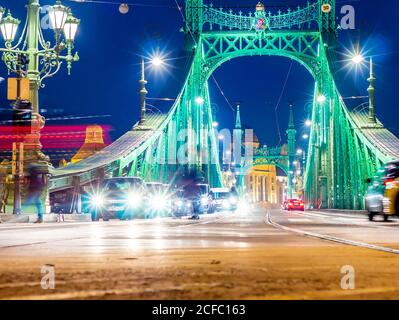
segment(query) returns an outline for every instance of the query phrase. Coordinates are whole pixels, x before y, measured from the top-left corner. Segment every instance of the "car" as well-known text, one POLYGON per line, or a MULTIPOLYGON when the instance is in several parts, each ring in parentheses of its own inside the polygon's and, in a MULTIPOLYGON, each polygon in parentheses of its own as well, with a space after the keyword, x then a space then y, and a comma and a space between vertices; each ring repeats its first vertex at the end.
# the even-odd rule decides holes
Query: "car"
POLYGON ((135 177, 125 177, 123 178, 113 178, 105 179, 100 183, 98 188, 88 194, 85 200, 89 211, 91 215, 92 221, 97 221, 102 218, 105 222, 111 219, 129 220, 135 217, 144 217, 144 199, 146 187, 144 182, 141 178, 135 177))
POLYGON ((369 220, 373 221, 375 216, 382 215, 385 221, 388 221, 390 216, 399 215, 399 160, 397 161, 389 162, 379 169, 373 179, 366 179, 369 184, 365 197, 365 206, 368 213, 369 220))
POLYGON ((192 201, 184 197, 184 190, 182 189, 177 189, 172 193, 171 198, 171 209, 173 217, 178 218, 180 218, 184 216, 192 216, 193 214, 193 208, 192 201))
POLYGON ((303 200, 297 199, 289 199, 287 202, 286 206, 287 208, 286 210, 290 211, 294 210, 301 211, 305 211, 305 208, 303 200))
POLYGON ((213 188, 211 190, 213 194, 215 206, 216 211, 222 211, 224 210, 229 211, 233 211, 237 210, 238 202, 238 196, 229 189, 227 188, 213 188))
POLYGON ((185 201, 191 202, 192 206, 193 213, 193 217, 196 217, 198 214, 211 213, 215 212, 214 202, 212 193, 208 184, 192 183, 194 184, 189 184, 182 187, 182 196, 185 201))

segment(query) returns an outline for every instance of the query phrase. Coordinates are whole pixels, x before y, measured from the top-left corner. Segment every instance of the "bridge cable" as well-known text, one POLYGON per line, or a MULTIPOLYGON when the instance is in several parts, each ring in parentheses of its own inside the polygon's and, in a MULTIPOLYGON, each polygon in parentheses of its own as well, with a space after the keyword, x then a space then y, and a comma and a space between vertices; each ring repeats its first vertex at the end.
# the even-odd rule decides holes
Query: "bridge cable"
POLYGON ((293 65, 293 61, 292 59, 290 65, 284 84, 281 92, 277 103, 275 109, 275 117, 277 129, 278 131, 279 141, 278 145, 281 145, 282 139, 280 126, 277 112, 282 99, 283 95, 285 91, 286 86, 288 82, 289 76, 290 76, 293 65))
MULTIPOLYGON (((218 89, 232 111, 234 114, 235 110, 231 103, 225 94, 220 85, 213 74, 211 76, 218 89)), ((174 0, 182 17, 183 23, 186 24, 186 21, 185 16, 182 11, 182 7, 178 4, 177 0, 174 0)), ((188 27, 188 31, 194 42, 197 48, 198 44, 198 43, 191 30, 190 26, 186 26, 188 27)))

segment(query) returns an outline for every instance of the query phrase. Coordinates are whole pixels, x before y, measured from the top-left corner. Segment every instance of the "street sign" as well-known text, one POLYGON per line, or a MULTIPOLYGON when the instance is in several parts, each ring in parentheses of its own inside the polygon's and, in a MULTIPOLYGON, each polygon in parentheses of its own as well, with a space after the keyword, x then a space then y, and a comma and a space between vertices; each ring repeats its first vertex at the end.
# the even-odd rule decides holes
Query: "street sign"
POLYGON ((25 78, 9 78, 8 81, 8 100, 17 100, 18 98, 21 100, 26 100, 26 101, 30 100, 30 92, 29 79, 25 78), (19 84, 19 95, 18 92, 18 82, 19 84))

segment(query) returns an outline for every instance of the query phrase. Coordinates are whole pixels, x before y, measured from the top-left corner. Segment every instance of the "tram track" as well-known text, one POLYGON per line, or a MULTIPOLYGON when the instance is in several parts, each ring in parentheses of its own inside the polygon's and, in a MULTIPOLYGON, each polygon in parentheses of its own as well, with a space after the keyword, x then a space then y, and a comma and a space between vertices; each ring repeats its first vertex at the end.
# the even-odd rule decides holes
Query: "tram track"
POLYGON ((285 231, 296 234, 301 236, 313 238, 335 243, 344 244, 342 245, 352 246, 378 251, 392 254, 399 255, 399 250, 393 248, 371 244, 366 242, 356 241, 348 239, 333 236, 320 233, 311 232, 303 230, 296 228, 289 227, 274 221, 271 216, 271 210, 267 210, 265 223, 277 229, 285 231))

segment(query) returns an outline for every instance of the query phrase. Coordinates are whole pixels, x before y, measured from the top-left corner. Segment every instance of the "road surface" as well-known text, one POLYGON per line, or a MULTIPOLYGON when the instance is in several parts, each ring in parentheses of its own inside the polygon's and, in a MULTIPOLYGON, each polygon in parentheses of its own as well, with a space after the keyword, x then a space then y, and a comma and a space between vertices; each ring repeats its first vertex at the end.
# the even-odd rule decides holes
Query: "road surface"
POLYGON ((142 220, 87 223, 51 223, 39 225, 25 224, 0 224, 0 299, 344 299, 399 299, 399 221, 395 220, 389 223, 369 222, 366 216, 354 214, 317 212, 305 213, 270 210, 257 207, 247 212, 205 215, 198 221, 179 219, 142 220), (55 289, 43 289, 41 283, 46 272, 41 273, 43 266, 54 271, 55 289), (348 267, 353 271, 353 291, 342 285, 342 280, 348 267))

